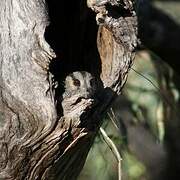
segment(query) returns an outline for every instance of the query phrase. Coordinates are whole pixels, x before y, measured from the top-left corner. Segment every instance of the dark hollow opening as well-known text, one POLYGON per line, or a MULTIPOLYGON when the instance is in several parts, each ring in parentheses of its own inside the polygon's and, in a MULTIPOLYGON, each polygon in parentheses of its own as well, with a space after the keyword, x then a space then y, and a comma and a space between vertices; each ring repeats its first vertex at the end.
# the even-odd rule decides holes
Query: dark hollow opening
POLYGON ((60 1, 58 0, 46 0, 48 5, 48 9, 50 24, 47 28, 45 34, 46 41, 47 41, 56 53, 57 57, 51 61, 49 68, 50 72, 54 75, 55 81, 58 81, 59 86, 56 90, 55 95, 55 99, 59 99, 63 92, 64 86, 63 82, 65 77, 70 73, 76 71, 87 71, 91 73, 96 76, 96 77, 100 75, 101 67, 100 62, 100 58, 98 52, 96 43, 97 39, 97 35, 98 27, 95 20, 95 15, 92 10, 87 7, 86 2, 82 0, 74 1, 69 2, 65 0, 60 1))

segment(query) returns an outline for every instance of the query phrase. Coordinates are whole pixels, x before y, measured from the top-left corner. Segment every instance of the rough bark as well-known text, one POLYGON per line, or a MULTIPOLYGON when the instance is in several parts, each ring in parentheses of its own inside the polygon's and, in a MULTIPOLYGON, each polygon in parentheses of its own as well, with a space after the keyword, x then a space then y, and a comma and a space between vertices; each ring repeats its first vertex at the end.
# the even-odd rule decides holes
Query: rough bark
MULTIPOLYGON (((100 100, 96 106, 90 108, 90 112, 84 117, 80 112, 78 123, 69 126, 69 120, 59 112, 57 104, 61 103, 59 92, 61 88, 56 88, 56 97, 53 88, 53 81, 51 72, 57 71, 56 67, 52 65, 52 59, 56 57, 61 50, 54 47, 56 55, 44 38, 45 29, 49 24, 49 17, 47 9, 48 1, 42 0, 13 0, 9 1, 5 0, 1 0, 0 5, 0 112, 0 179, 5 179, 20 180, 27 179, 31 180, 38 179, 76 179, 82 168, 89 150, 100 125, 102 117, 108 108, 114 97, 119 94, 124 84, 127 77, 128 71, 133 61, 137 38, 137 21, 133 3, 129 0, 124 0, 123 5, 115 1, 107 1, 97 6, 102 10, 93 9, 97 4, 90 4, 91 8, 99 14, 103 15, 104 21, 99 29, 97 42, 99 53, 96 48, 96 44, 93 44, 93 50, 91 51, 80 44, 80 58, 84 56, 83 61, 87 63, 89 58, 94 58, 97 62, 99 59, 101 69, 97 72, 98 66, 96 61, 93 68, 96 69, 95 77, 100 75, 105 88, 101 91, 100 100), (125 13, 117 11, 119 4, 125 13), (113 11, 117 16, 113 17, 113 11)), ((88 19, 95 25, 94 15, 87 13, 87 5, 79 1, 74 8, 81 5, 82 11, 79 13, 85 13, 85 19, 79 22, 82 22, 81 31, 84 27, 84 36, 87 36, 88 28, 84 25, 89 22, 88 19)), ((58 72, 64 71, 65 74, 69 71, 82 69, 92 71, 86 67, 78 67, 80 61, 75 61, 75 66, 68 64, 68 69, 58 66, 58 72)), ((76 38, 69 29, 69 45, 61 44, 61 47, 67 46, 68 52, 73 52, 73 47, 76 46, 76 38)), ((88 103, 81 106, 81 110, 87 112, 88 103)), ((59 81, 61 78, 59 73, 54 73, 55 79, 59 81)), ((69 59, 73 60, 74 53, 71 53, 69 59)), ((79 42, 86 44, 84 38, 79 42)), ((50 35, 47 40, 53 41, 50 35)), ((96 30, 93 35, 96 39, 96 30)), ((50 22, 54 20, 52 15, 50 22)), ((61 29, 66 28, 61 25, 61 29)), ((66 4, 63 1, 61 5, 66 4)), ((61 61, 60 57, 57 58, 61 61)))

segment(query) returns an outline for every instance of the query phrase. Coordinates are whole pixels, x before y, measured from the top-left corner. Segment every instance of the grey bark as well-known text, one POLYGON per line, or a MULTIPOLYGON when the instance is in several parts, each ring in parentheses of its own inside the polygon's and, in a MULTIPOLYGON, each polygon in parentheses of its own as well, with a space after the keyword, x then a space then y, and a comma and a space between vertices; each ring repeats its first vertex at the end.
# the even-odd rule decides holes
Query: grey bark
MULTIPOLYGON (((51 61, 56 55, 44 38, 45 29, 49 24, 47 2, 44 0, 1 0, 0 5, 0 106, 0 179, 5 179, 20 180, 27 179, 31 180, 38 179, 76 179, 82 168, 89 150, 100 125, 103 114, 106 112, 114 97, 119 94, 124 84, 127 77, 128 71, 133 61, 137 38, 137 21, 135 12, 131 1, 127 0, 124 1, 124 8, 127 12, 125 15, 118 12, 119 18, 112 17, 110 13, 115 10, 108 10, 109 14, 104 14, 104 23, 99 29, 97 41, 99 53, 101 60, 101 78, 104 85, 104 89, 101 94, 101 100, 96 107, 92 107, 91 112, 84 120, 75 126, 71 127, 67 126, 68 119, 62 116, 58 118, 56 105, 59 100, 55 98, 53 86, 52 75, 49 71, 49 65, 51 61)), ((106 3, 100 6, 103 11, 109 6, 113 5, 111 1, 107 1, 106 3)), ((86 111, 87 105, 85 104, 82 108, 86 111)), ((115 3, 119 6, 119 1, 115 3)))

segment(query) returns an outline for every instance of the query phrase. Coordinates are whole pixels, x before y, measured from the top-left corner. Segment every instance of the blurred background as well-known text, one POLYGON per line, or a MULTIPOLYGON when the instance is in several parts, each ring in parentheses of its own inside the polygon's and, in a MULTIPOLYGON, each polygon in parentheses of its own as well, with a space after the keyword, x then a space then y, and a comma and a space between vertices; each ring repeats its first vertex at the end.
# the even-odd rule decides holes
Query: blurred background
MULTIPOLYGON (((116 145, 122 157, 122 180, 180 180, 180 93, 180 32, 180 1, 155 1, 141 0, 137 6, 139 14, 139 38, 142 43, 137 53, 133 67, 130 71, 128 79, 121 96, 117 98, 109 112, 105 118, 102 126, 108 135, 116 145)), ((92 147, 83 170, 78 180, 118 180, 117 161, 111 150, 104 141, 100 133, 96 138, 93 147, 92 147)))

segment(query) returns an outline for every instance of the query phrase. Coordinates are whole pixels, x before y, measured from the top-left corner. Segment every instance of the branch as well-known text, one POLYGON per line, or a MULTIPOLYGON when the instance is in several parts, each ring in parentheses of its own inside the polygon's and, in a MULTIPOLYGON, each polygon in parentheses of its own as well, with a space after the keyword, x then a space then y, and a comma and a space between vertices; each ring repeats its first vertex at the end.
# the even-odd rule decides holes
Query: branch
POLYGON ((121 160, 122 160, 119 152, 116 146, 113 141, 109 138, 105 131, 102 127, 100 127, 100 131, 104 139, 108 146, 111 150, 116 158, 118 163, 118 180, 121 180, 121 175, 122 177, 121 172, 121 160))

